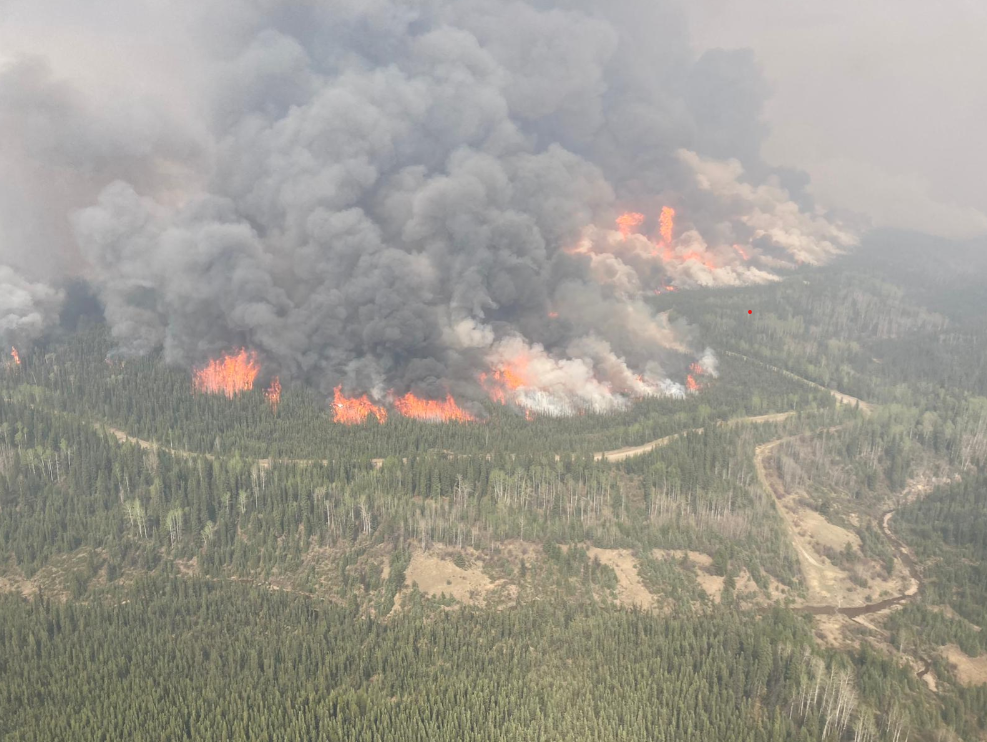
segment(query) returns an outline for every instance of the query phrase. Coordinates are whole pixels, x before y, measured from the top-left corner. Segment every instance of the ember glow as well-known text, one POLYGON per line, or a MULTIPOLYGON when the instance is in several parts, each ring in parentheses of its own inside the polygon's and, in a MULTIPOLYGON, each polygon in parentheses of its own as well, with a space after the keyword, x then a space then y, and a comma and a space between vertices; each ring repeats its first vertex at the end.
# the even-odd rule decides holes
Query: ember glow
POLYGON ((18 352, 16 348, 12 347, 11 350, 11 356, 14 362, 17 366, 21 365, 21 360, 18 352))
POLYGON ((616 221, 619 230, 622 236, 626 239, 642 224, 645 218, 644 214, 632 212, 627 212, 618 217, 616 221))
POLYGON ((274 377, 269 386, 265 392, 265 396, 273 411, 276 413, 280 402, 282 388, 280 382, 279 377, 274 377))
POLYGON ((502 364, 491 373, 481 373, 479 377, 480 383, 489 394, 491 399, 503 405, 507 404, 509 398, 513 400, 513 392, 530 385, 528 370, 528 359, 522 356, 502 364))
POLYGON ((194 375, 194 388, 200 392, 212 394, 222 394, 231 399, 242 392, 252 389, 259 371, 256 353, 241 348, 235 355, 226 355, 222 358, 210 361, 206 366, 196 371, 194 375))
POLYGON ((659 230, 662 241, 665 245, 669 245, 673 242, 675 217, 676 213, 673 208, 666 206, 662 208, 659 219, 659 230))
POLYGON ((422 399, 409 392, 403 396, 394 400, 394 406, 401 415, 409 418, 431 422, 469 422, 475 419, 471 414, 461 409, 449 394, 444 401, 422 399))
POLYGON ((335 422, 346 425, 356 425, 365 422, 368 416, 373 414, 381 425, 386 422, 388 414, 386 409, 380 406, 374 405, 366 395, 359 397, 349 398, 343 395, 341 385, 334 388, 333 413, 333 418, 335 422))
POLYGON ((715 356, 712 355, 711 351, 707 350, 703 357, 699 360, 691 364, 689 368, 690 372, 686 380, 686 386, 689 391, 694 392, 700 391, 704 386, 699 379, 704 376, 716 376, 716 365, 715 356))
POLYGON ((694 251, 690 251, 680 256, 674 257, 671 259, 677 259, 684 262, 687 261, 696 261, 701 263, 710 270, 715 270, 716 264, 708 258, 705 254, 694 251))
POLYGON ((734 244, 733 248, 742 258, 742 259, 746 261, 750 259, 749 254, 738 244, 734 244))

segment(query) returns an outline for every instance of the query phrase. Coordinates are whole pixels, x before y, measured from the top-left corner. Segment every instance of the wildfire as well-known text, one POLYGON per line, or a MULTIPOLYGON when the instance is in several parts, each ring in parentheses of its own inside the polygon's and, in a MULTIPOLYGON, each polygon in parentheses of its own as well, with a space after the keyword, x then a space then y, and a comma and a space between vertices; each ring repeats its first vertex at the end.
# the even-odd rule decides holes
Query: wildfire
POLYGON ((691 261, 697 261, 702 263, 703 265, 713 271, 717 266, 703 254, 695 251, 691 251, 686 253, 679 258, 682 262, 691 261))
POLYGON ((659 230, 662 240, 667 245, 671 245, 673 238, 675 216, 676 212, 673 208, 666 206, 662 208, 659 219, 659 230))
POLYGON ((194 373, 194 388, 200 392, 214 394, 225 394, 229 399, 240 393, 252 389, 259 371, 256 353, 241 348, 236 355, 226 355, 220 359, 211 361, 204 367, 194 373))
POLYGON ((693 362, 689 368, 690 373, 687 377, 686 381, 686 385, 689 391, 695 392, 700 390, 703 387, 698 378, 707 374, 707 370, 698 362, 693 362))
POLYGON ((736 252, 742 257, 742 259, 746 261, 749 260, 749 255, 739 244, 734 244, 733 247, 736 252))
POLYGON ((422 400, 410 392, 394 400, 394 406, 401 415, 415 419, 433 422, 469 422, 475 420, 473 416, 459 407, 451 395, 447 395, 446 400, 422 400))
POLYGON ((273 411, 276 413, 280 402, 282 388, 278 377, 274 377, 269 386, 265 392, 265 396, 273 411))
POLYGON ((629 212, 621 215, 616 220, 619 231, 625 240, 643 223, 645 217, 642 213, 629 212))
POLYGON ((16 348, 12 347, 11 350, 11 356, 15 365, 21 365, 21 360, 18 352, 16 348))
POLYGON ((346 425, 354 425, 363 423, 370 414, 374 415, 381 424, 385 423, 387 419, 387 410, 380 406, 374 405, 366 395, 356 398, 347 398, 342 394, 341 385, 334 388, 333 417, 335 422, 346 425))
POLYGON ((529 385, 528 374, 528 359, 522 356, 504 363, 491 373, 480 373, 479 378, 481 384, 493 400, 503 405, 507 403, 509 393, 529 385))

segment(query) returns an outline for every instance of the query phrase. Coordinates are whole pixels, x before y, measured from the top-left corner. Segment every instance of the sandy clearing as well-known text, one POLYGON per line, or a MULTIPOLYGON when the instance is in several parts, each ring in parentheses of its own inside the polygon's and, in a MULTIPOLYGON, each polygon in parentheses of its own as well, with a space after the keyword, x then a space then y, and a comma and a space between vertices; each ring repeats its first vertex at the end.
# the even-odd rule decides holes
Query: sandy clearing
POLYGON ((416 584, 421 592, 433 597, 439 596, 443 593, 463 604, 481 604, 489 591, 501 585, 504 581, 492 582, 482 570, 482 565, 477 564, 464 570, 435 553, 425 553, 417 551, 412 554, 411 561, 406 571, 406 585, 410 586, 416 584))
POLYGON ((974 658, 969 657, 956 644, 950 644, 943 647, 942 653, 954 668, 960 682, 969 686, 978 685, 987 683, 987 654, 974 658))
POLYGON ((755 458, 759 480, 767 492, 771 493, 776 506, 786 525, 799 558, 807 593, 806 605, 845 608, 867 605, 874 602, 874 597, 885 593, 895 595, 913 595, 919 587, 906 568, 897 558, 891 578, 884 578, 875 568, 864 571, 869 583, 867 587, 860 587, 852 582, 849 572, 831 563, 821 552, 827 548, 840 552, 848 542, 859 551, 860 541, 856 534, 832 523, 819 513, 804 505, 800 498, 785 491, 777 473, 768 463, 772 454, 787 438, 757 446, 755 458))
POLYGON ((623 606, 635 606, 645 609, 650 609, 654 607, 655 598, 644 585, 638 572, 638 563, 632 552, 626 549, 603 549, 591 546, 586 552, 590 558, 598 558, 600 562, 612 568, 616 574, 618 582, 617 593, 617 603, 623 606))

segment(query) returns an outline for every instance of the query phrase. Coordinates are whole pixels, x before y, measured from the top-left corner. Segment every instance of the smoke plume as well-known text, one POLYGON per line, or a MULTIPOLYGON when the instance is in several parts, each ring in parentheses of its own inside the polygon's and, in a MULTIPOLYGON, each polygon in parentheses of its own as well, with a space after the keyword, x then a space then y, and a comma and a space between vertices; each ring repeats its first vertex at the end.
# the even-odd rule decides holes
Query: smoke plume
MULTIPOLYGON (((431 401, 453 397, 476 415, 479 400, 499 396, 528 411, 552 414, 619 409, 634 397, 685 393, 686 369, 697 360, 713 375, 716 366, 687 331, 653 309, 647 298, 661 290, 763 283, 800 264, 819 265, 854 244, 854 236, 820 214, 799 210, 802 199, 760 160, 764 87, 748 53, 719 51, 695 58, 673 4, 468 0, 266 3, 230 1, 174 7, 197 20, 197 66, 188 104, 195 116, 173 121, 158 112, 154 99, 96 111, 37 66, 0 76, 0 102, 12 101, 12 113, 0 114, 0 132, 15 139, 16 169, 68 173, 66 191, 45 199, 39 224, 67 225, 45 239, 72 256, 100 296, 119 355, 164 351, 166 361, 190 367, 241 346, 257 354, 264 376, 306 381, 332 397, 336 388, 383 403, 412 394, 431 401), (35 131, 36 111, 48 111, 49 131, 35 131)), ((4 260, 10 261, 13 212, 0 205, 4 260)))
MULTIPOLYGON (((4 346, 34 339, 40 335, 46 326, 57 320, 59 307, 62 299, 61 293, 44 283, 31 282, 8 266, 0 265, 0 342, 4 346)), ((0 352, 7 352, 0 347, 0 352)))

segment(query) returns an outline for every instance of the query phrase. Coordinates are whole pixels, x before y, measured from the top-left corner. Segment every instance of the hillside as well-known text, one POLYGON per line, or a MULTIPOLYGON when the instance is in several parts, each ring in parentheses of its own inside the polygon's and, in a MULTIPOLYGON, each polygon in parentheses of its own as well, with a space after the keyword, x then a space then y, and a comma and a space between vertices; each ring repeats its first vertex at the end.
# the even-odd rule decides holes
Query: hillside
POLYGON ((106 330, 97 323, 51 335, 0 370, 0 586, 8 595, 0 601, 0 726, 6 739, 86 738, 96 729, 86 698, 110 698, 112 737, 166 733, 173 738, 454 739, 472 728, 471 739, 637 738, 786 740, 887 739, 977 739, 987 724, 983 535, 987 406, 976 372, 961 375, 987 326, 948 311, 941 293, 910 283, 909 272, 879 274, 860 260, 763 288, 675 298, 670 308, 706 333, 721 351, 720 375, 686 398, 645 400, 623 413, 529 420, 493 403, 477 422, 437 424, 397 418, 349 426, 334 423, 325 400, 307 387, 287 387, 275 412, 258 388, 231 399, 194 392, 188 372, 153 358, 108 365, 106 330), (922 350, 932 336, 949 339, 938 355, 953 382, 932 383, 922 350), (242 693, 221 684, 231 666, 242 693))

